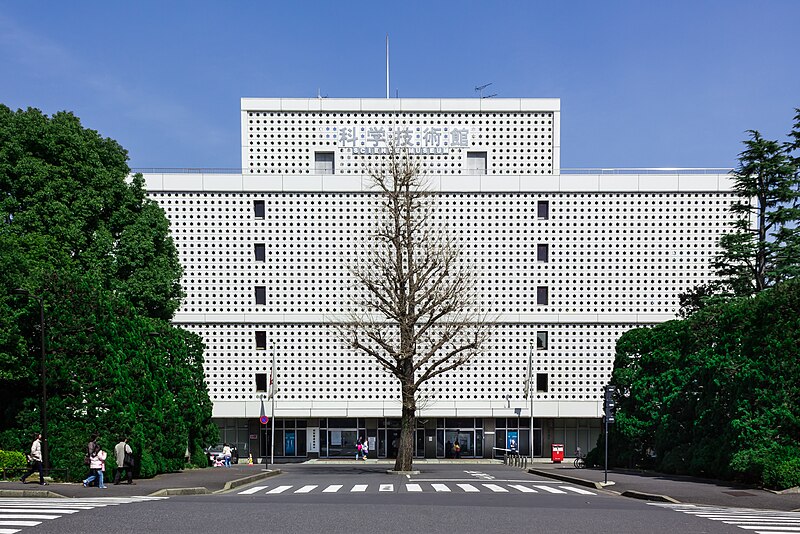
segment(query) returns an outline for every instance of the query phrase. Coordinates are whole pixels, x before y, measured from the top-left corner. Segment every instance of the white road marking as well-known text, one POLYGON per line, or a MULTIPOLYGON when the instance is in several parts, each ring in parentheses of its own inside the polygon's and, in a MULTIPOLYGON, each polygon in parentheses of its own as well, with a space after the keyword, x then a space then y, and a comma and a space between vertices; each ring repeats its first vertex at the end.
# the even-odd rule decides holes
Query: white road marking
POLYGON ((354 485, 352 489, 351 488, 351 492, 366 492, 368 485, 364 484, 362 485, 354 485))
POLYGON ((267 486, 256 486, 237 493, 240 495, 250 495, 261 491, 267 488, 267 486))
POLYGON ((457 484, 457 486, 461 488, 464 492, 480 492, 480 489, 475 487, 471 484, 457 484))
POLYGON ((339 491, 343 486, 344 485, 330 485, 324 489, 323 492, 326 493, 335 493, 339 491))
POLYGON ((318 485, 306 485, 302 487, 295 491, 295 493, 308 493, 314 489, 318 487, 318 485))
POLYGON ((697 517, 719 522, 725 524, 730 524, 747 531, 754 531, 758 534, 792 534, 800 532, 800 516, 792 512, 781 512, 777 511, 692 505, 674 505, 658 503, 647 503, 653 506, 658 506, 697 517))
POLYGON ((393 484, 381 484, 379 487, 379 491, 382 492, 393 492, 394 490, 393 484))
POLYGON ((14 534, 18 532, 20 532, 21 529, 4 529, 0 528, 0 534, 14 534))
POLYGON ((422 488, 419 484, 415 484, 409 483, 410 484, 406 484, 406 490, 409 492, 422 492, 422 488))
POLYGON ((558 494, 565 494, 566 492, 559 489, 554 488, 546 486, 538 485, 534 485, 534 487, 542 490, 549 493, 558 494))
POLYGON ((571 491, 582 495, 596 495, 595 493, 581 488, 568 486, 558 486, 561 488, 565 490, 571 491))
POLYGON ((432 486, 436 492, 448 492, 452 491, 450 489, 447 485, 443 484, 432 484, 432 486))
POLYGON ((80 510, 71 509, 67 509, 61 508, 57 509, 40 507, 0 507, 0 513, 13 513, 28 512, 32 510, 36 510, 41 509, 49 513, 70 514, 76 513, 80 510))
POLYGON ((56 519, 60 517, 60 515, 38 514, 32 514, 16 513, 12 514, 6 513, 2 513, 0 516, 0 520, 19 519, 32 519, 47 520, 56 519))
POLYGON ((516 489, 521 492, 526 493, 539 493, 534 489, 526 486, 514 484, 510 484, 509 487, 516 489))
POLYGON ((287 485, 283 486, 279 486, 267 492, 267 494, 279 494, 284 492, 292 487, 291 485, 287 485))
POLYGON ((483 484, 483 486, 490 490, 494 492, 508 492, 508 490, 507 489, 502 487, 495 484, 483 484))
POLYGON ((41 521, 14 521, 16 520, 8 521, 4 521, 0 520, 0 525, 5 526, 35 526, 41 524, 41 521))

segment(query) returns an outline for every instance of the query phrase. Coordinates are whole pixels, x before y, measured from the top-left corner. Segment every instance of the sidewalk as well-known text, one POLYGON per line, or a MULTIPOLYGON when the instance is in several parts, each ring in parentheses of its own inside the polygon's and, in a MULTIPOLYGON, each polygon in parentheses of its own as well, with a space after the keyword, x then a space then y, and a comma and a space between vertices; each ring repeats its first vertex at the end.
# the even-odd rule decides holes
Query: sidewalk
POLYGON ((83 487, 82 483, 50 483, 45 486, 39 486, 37 477, 31 477, 31 482, 24 484, 18 481, 0 482, 0 497, 65 497, 69 498, 149 496, 191 494, 207 494, 230 489, 279 474, 282 472, 273 465, 269 471, 264 464, 247 465, 240 464, 227 468, 223 467, 185 470, 177 473, 164 474, 148 479, 134 479, 134 485, 129 485, 123 481, 120 485, 113 485, 113 472, 106 473, 112 476, 112 480, 106 479, 107 490, 96 487, 83 487))
POLYGON ((564 463, 558 464, 536 461, 527 469, 529 473, 614 492, 629 497, 661 502, 686 503, 730 507, 766 509, 800 512, 800 493, 786 491, 779 493, 739 484, 687 476, 669 475, 637 470, 614 469, 608 470, 607 479, 610 485, 604 485, 606 475, 604 470, 595 468, 579 469, 573 468, 572 459, 565 459, 564 463))

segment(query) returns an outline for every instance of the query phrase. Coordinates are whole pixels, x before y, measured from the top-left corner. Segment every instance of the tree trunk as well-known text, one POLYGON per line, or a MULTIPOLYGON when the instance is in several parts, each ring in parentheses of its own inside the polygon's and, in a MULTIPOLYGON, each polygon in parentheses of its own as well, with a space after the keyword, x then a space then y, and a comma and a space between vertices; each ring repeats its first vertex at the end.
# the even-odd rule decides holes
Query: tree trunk
POLYGON ((394 469, 396 471, 412 471, 413 457, 414 446, 413 439, 416 421, 416 406, 415 391, 412 385, 404 384, 402 394, 402 405, 401 428, 397 457, 394 469))

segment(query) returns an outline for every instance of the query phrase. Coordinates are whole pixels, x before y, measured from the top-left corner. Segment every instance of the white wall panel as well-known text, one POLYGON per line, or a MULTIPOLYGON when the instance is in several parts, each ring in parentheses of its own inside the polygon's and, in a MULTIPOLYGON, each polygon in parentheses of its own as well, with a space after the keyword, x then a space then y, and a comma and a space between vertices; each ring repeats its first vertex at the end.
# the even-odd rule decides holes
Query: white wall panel
POLYGON ((533 351, 535 372, 547 377, 547 388, 534 394, 536 417, 597 417, 604 387, 611 375, 616 340, 628 329, 675 318, 679 293, 713 278, 710 264, 717 252, 717 239, 732 226, 728 208, 735 200, 727 176, 558 174, 558 101, 392 101, 402 110, 388 115, 383 100, 243 99, 244 175, 147 175, 147 189, 167 214, 184 272, 182 283, 187 295, 174 321, 202 336, 207 346, 204 367, 216 417, 257 417, 260 406, 254 389, 256 373, 270 373, 273 343, 278 375, 277 413, 283 417, 399 417, 400 392, 396 380, 370 359, 346 348, 331 323, 348 314, 352 298, 361 293, 350 277, 351 263, 368 260, 362 254, 371 234, 378 196, 364 187, 364 166, 382 166, 382 156, 340 152, 338 127, 358 128, 358 143, 367 143, 368 128, 383 125, 424 129, 438 127, 469 128, 470 147, 419 156, 424 171, 435 184, 435 215, 464 249, 463 262, 477 269, 482 310, 501 320, 488 348, 468 365, 428 382, 421 410, 424 417, 456 416, 505 417, 516 407, 529 408, 523 392, 531 345, 542 330, 548 334, 547 348, 533 351), (486 176, 464 173, 465 150, 488 151, 486 176), (316 174, 313 150, 336 151, 336 175, 316 174), (255 304, 255 287, 266 289, 266 304, 255 304), (537 245, 548 245, 548 261, 537 260, 537 245), (549 289, 549 302, 536 302, 540 285, 549 289), (269 349, 256 349, 257 332, 263 332, 269 349), (254 202, 264 203, 264 218, 255 218, 254 202), (265 261, 256 261, 255 245, 264 245, 265 261), (538 218, 539 203, 549 206, 549 218, 538 218))

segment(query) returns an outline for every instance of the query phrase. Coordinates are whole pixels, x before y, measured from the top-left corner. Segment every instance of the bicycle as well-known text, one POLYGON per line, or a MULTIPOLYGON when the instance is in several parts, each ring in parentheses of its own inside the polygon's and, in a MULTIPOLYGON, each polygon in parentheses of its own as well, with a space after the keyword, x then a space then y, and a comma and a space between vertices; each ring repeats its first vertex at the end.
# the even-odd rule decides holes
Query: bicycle
POLYGON ((586 467, 585 456, 578 456, 574 461, 574 467, 578 469, 581 469, 586 467))

